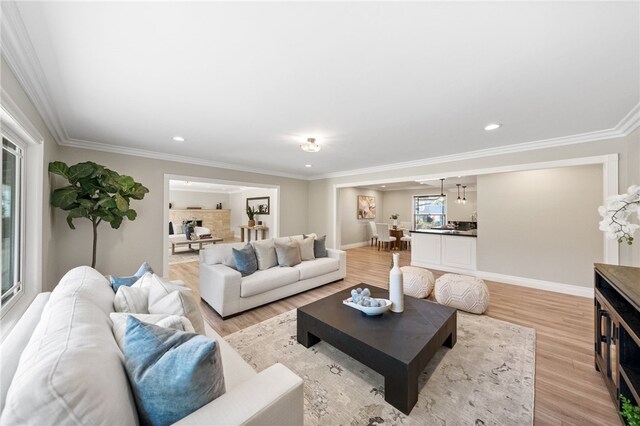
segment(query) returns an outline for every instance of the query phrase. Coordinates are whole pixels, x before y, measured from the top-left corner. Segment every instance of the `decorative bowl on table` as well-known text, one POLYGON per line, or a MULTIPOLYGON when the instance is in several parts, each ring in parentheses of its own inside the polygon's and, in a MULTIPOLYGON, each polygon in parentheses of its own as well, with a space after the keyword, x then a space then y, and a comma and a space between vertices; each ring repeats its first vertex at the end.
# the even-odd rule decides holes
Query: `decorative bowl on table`
POLYGON ((385 312, 390 309, 391 305, 391 301, 387 299, 379 298, 374 298, 381 306, 372 307, 368 306, 364 306, 353 302, 353 298, 351 297, 343 301, 343 304, 361 311, 367 315, 373 316, 375 315, 379 315, 385 312))

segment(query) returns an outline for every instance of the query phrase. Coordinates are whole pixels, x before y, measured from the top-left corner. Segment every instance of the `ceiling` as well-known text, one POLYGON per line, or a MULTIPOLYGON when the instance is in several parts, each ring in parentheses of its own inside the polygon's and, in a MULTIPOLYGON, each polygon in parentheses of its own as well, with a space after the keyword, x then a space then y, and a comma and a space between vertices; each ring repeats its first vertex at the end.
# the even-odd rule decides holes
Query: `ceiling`
MULTIPOLYGON (((433 180, 417 181, 405 181, 384 183, 372 185, 372 184, 353 186, 356 188, 375 190, 385 192, 389 191, 410 190, 440 191, 441 185, 440 179, 431 179, 433 180)), ((446 178, 442 183, 442 186, 445 191, 456 192, 457 188, 456 184, 465 185, 467 191, 475 191, 477 180, 477 176, 462 176, 446 178)))
POLYGON ((250 189, 255 189, 250 187, 226 184, 220 184, 198 181, 172 180, 169 181, 169 187, 171 191, 198 192, 227 193, 238 193, 250 189))
MULTIPOLYGON (((119 2, 46 2, 17 2, 17 8, 36 58, 47 106, 39 108, 55 126, 61 143, 124 152, 135 148, 137 155, 181 156, 215 165, 301 177, 315 177, 357 169, 505 147, 615 128, 640 102, 640 7, 638 2, 119 2), (318 153, 304 153, 298 146, 309 137, 315 137, 322 148, 318 153), (503 127, 490 133, 482 129, 490 122, 503 122, 503 127), (173 136, 184 136, 186 142, 172 142, 173 136)), ((25 51, 32 48, 23 41, 25 51)))

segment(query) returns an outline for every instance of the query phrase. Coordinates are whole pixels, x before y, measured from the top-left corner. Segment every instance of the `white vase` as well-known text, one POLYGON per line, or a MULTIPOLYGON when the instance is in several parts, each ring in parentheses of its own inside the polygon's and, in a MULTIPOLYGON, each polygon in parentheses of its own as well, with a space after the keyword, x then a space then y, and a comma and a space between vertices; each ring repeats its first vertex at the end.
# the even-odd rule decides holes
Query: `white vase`
POLYGON ((398 226, 398 221, 399 220, 395 219, 393 221, 393 226, 396 227, 398 226))
POLYGON ((390 310, 393 312, 404 312, 404 302, 403 279, 402 272, 399 267, 399 253, 393 253, 393 266, 389 274, 389 298, 391 302, 391 306, 390 310))

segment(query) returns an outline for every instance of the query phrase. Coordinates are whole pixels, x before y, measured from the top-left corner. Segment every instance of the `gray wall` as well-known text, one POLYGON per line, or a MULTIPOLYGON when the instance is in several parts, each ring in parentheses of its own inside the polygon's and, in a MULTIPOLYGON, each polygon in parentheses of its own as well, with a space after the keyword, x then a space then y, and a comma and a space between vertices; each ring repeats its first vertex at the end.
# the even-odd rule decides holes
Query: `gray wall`
MULTIPOLYGON (((308 212, 308 181, 215 168, 74 148, 60 147, 58 158, 70 164, 90 160, 132 177, 148 187, 150 191, 143 200, 132 202, 132 206, 138 213, 138 218, 133 222, 125 221, 119 230, 113 230, 107 225, 101 225, 98 230, 98 251, 96 268, 104 274, 114 274, 127 275, 135 271, 142 262, 146 260, 157 270, 161 270, 162 264, 163 237, 166 227, 163 221, 164 203, 164 174, 170 174, 248 183, 257 183, 279 185, 281 190, 280 199, 280 234, 285 235, 299 234, 310 231, 307 228, 308 212)), ((91 228, 89 220, 77 220, 76 230, 69 229, 66 223, 64 212, 56 209, 53 222, 53 234, 56 241, 57 279, 74 266, 90 264, 91 258, 91 228)))
POLYGON ((593 286, 593 262, 602 262, 603 236, 596 225, 599 220, 597 209, 602 202, 602 166, 595 165, 486 175, 478 176, 478 212, 480 225, 478 230, 477 247, 477 268, 484 271, 589 287, 593 286))
MULTIPOLYGON (((369 222, 372 221, 379 223, 386 222, 386 216, 384 214, 384 197, 382 192, 373 190, 368 190, 357 188, 343 188, 339 190, 339 201, 341 246, 366 242, 371 240, 371 232, 369 222), (372 196, 376 197, 376 219, 357 219, 357 195, 372 196)), ((321 236, 325 232, 320 232, 321 236)))
POLYGON ((215 209, 218 203, 222 203, 225 209, 229 209, 229 194, 227 193, 199 192, 193 191, 171 190, 169 199, 172 204, 172 208, 177 209, 184 209, 188 207, 200 207, 204 209, 215 209))

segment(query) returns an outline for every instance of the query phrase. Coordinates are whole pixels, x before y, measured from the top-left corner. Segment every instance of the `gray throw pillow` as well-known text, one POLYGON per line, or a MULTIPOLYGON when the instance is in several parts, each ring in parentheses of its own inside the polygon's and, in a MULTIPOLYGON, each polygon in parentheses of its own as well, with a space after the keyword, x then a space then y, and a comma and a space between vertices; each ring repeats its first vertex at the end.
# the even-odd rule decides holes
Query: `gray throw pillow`
POLYGON ((326 248, 326 235, 321 236, 323 237, 317 237, 314 241, 314 254, 315 258, 319 258, 328 257, 328 254, 326 248))
POLYGON ((273 239, 268 239, 266 240, 262 240, 251 242, 255 252, 258 264, 258 270, 265 270, 278 265, 276 253, 273 239))
POLYGON ((250 275, 257 271, 258 265, 257 260, 253 246, 251 244, 247 243, 243 248, 239 249, 233 248, 233 255, 237 270, 241 273, 243 277, 250 275))
POLYGON ((291 242, 283 243, 275 242, 275 248, 277 256, 279 266, 284 267, 291 267, 301 263, 301 259, 299 246, 297 241, 289 241, 291 242))

